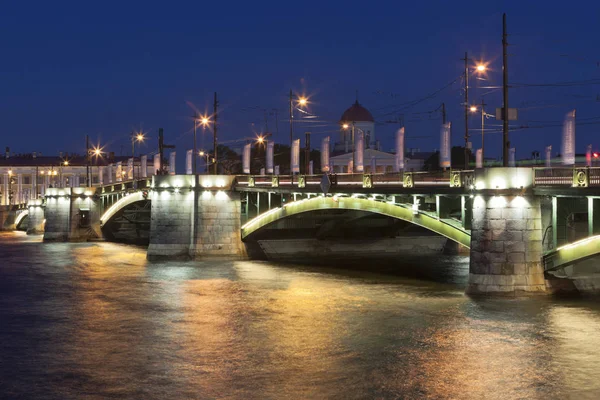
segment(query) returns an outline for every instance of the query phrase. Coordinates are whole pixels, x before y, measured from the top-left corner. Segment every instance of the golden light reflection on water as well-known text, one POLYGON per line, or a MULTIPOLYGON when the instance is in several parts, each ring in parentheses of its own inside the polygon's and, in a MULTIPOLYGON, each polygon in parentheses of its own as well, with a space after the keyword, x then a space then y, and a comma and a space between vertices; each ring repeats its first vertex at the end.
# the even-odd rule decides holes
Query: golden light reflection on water
MULTIPOLYGON (((503 399, 596 398, 600 390, 600 309, 593 302, 566 304, 554 299, 490 300, 472 299, 461 294, 463 288, 400 278, 245 261, 146 262, 144 249, 107 243, 85 244, 50 244, 19 242, 25 247, 6 256, 0 274, 11 264, 13 273, 25 273, 21 287, 33 291, 18 311, 36 313, 35 323, 25 329, 39 347, 30 372, 20 371, 13 380, 35 381, 38 392, 55 398, 79 397, 158 398, 365 398, 503 399), (46 300, 29 300, 37 295, 46 300)), ((5 305, 9 295, 0 297, 0 313, 8 309, 5 305)), ((1 275, 4 283, 14 275, 1 275)), ((14 353, 22 361, 20 347, 14 353)), ((5 339, 4 350, 13 342, 5 339)))

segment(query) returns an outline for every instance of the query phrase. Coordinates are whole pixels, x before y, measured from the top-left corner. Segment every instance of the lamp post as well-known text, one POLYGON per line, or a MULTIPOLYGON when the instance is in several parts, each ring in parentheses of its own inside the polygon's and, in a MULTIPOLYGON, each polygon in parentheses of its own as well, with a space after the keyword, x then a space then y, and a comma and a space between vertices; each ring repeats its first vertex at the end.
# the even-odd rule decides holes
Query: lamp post
MULTIPOLYGON (((468 64, 470 60, 466 51, 465 56, 462 60, 464 60, 464 93, 465 97, 464 99, 465 121, 465 137, 464 135, 465 143, 464 152, 465 166, 464 164, 465 169, 468 169, 469 163, 468 149, 469 135, 468 125, 469 111, 470 110, 468 97, 469 85, 469 66, 468 64)), ((475 73, 485 73, 487 66, 483 63, 478 63, 474 69, 475 73)))
POLYGON ((206 157, 205 165, 205 169, 206 173, 208 173, 209 159, 210 154, 208 152, 204 152, 202 149, 199 153, 200 156, 202 157, 206 157))
POLYGON ((135 143, 138 142, 142 143, 145 139, 144 133, 142 132, 133 132, 133 130, 131 134, 132 152, 132 156, 133 162, 132 169, 133 167, 132 176, 135 181, 135 143))
POLYGON ((293 124, 294 114, 293 112, 294 106, 293 102, 295 97, 298 99, 297 104, 304 107, 308 104, 308 100, 307 98, 303 96, 299 96, 294 94, 290 88, 289 97, 289 102, 290 124, 290 148, 291 148, 293 141, 293 124))
POLYGON ((198 122, 205 128, 210 121, 209 121, 208 117, 204 116, 199 116, 196 112, 193 117, 194 124, 193 143, 193 150, 192 171, 194 175, 197 173, 196 159, 197 160, 196 156, 198 152, 197 147, 197 126, 198 122))
MULTIPOLYGON (((352 121, 351 133, 352 151, 352 171, 347 171, 350 173, 354 173, 355 169, 355 153, 356 148, 355 141, 355 130, 361 131, 360 132, 364 135, 365 135, 364 130, 355 126, 355 121, 352 121)), ((342 129, 346 130, 350 128, 350 125, 347 123, 343 123, 342 128, 342 129)))
MULTIPOLYGON (((485 110, 484 108, 486 104, 484 103, 482 98, 482 100, 480 105, 481 117, 481 146, 482 160, 482 164, 484 164, 484 126, 485 114, 485 110)), ((474 113, 478 111, 478 107, 474 105, 470 107, 470 111, 474 113)))

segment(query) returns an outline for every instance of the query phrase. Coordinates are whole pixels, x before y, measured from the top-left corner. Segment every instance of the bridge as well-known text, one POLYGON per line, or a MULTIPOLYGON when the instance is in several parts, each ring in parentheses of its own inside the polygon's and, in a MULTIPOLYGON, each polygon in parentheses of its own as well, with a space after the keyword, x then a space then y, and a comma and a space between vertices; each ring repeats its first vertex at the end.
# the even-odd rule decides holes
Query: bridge
POLYGON ((302 221, 318 212, 333 217, 342 212, 379 215, 421 227, 470 249, 469 293, 493 293, 546 292, 548 276, 595 257, 600 249, 600 168, 525 168, 521 167, 455 171, 372 174, 270 176, 164 175, 89 188, 50 188, 43 201, 37 200, 29 203, 29 223, 32 233, 39 232, 44 219, 44 240, 86 240, 98 238, 113 239, 119 227, 128 226, 133 233, 147 232, 148 259, 165 257, 253 256, 252 244, 256 237, 271 229, 275 231, 285 221, 302 221))

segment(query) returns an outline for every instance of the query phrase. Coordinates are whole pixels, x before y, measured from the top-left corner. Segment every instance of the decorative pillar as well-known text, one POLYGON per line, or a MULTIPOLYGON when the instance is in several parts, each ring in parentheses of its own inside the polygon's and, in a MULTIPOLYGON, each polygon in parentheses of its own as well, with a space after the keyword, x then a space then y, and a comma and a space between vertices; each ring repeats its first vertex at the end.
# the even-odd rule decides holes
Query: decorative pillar
POLYGON ((122 182, 123 174, 122 162, 117 162, 116 165, 116 182, 122 182))
POLYGON ((127 171, 126 175, 128 180, 133 180, 134 178, 134 158, 129 158, 127 162, 127 171))
POLYGON ((4 174, 3 177, 3 198, 2 196, 3 201, 2 204, 4 205, 8 205, 9 203, 9 187, 10 175, 8 174, 4 174))
POLYGON ((104 173, 105 167, 103 166, 99 166, 98 169, 98 182, 100 186, 104 185, 104 173))
POLYGON ((155 154, 153 160, 154 166, 154 170, 152 175, 156 175, 160 174, 160 154, 155 154))
POLYGON ((147 155, 142 155, 140 161, 140 177, 142 178, 146 178, 148 177, 147 170, 147 155))
POLYGON ((169 161, 169 174, 171 175, 175 175, 176 173, 176 152, 174 151, 172 152, 170 152, 169 161))
POLYGON ((23 198, 23 179, 22 174, 17 174, 17 195, 15 204, 19 204, 22 202, 23 198))

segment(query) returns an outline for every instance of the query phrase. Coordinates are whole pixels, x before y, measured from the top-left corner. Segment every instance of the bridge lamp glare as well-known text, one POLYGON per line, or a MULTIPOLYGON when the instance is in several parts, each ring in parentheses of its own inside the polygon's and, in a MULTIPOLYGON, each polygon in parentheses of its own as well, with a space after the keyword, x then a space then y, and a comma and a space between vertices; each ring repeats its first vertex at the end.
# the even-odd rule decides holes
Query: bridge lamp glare
POLYGON ((349 128, 349 125, 345 123, 345 124, 342 125, 342 128, 346 130, 347 129, 349 128))
POLYGON ((300 97, 298 103, 302 106, 306 106, 308 101, 306 97, 300 97))
POLYGON ((471 112, 475 112, 477 111, 477 107, 475 106, 471 106, 470 109, 471 112))

